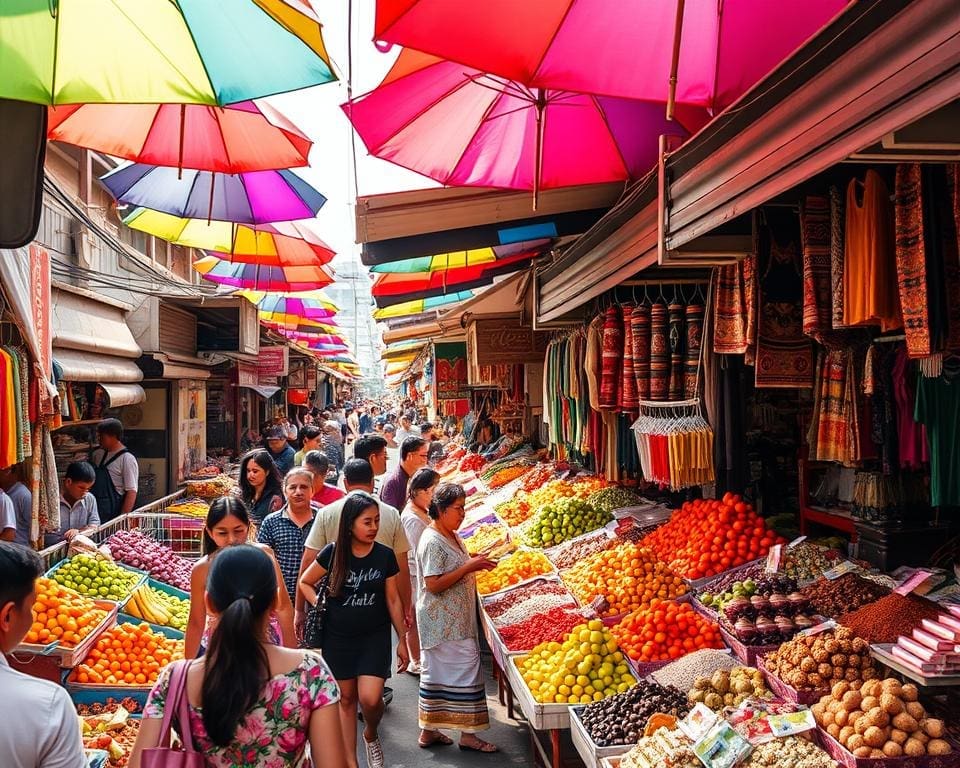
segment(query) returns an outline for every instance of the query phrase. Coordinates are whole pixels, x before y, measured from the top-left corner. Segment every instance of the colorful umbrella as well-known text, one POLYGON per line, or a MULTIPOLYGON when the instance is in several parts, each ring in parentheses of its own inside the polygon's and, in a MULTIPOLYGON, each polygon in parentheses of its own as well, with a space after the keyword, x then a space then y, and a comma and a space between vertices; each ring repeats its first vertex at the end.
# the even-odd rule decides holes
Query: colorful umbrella
POLYGON ((208 222, 204 219, 186 219, 146 208, 138 208, 124 218, 124 223, 128 226, 182 246, 217 252, 218 257, 234 262, 278 264, 282 260, 289 263, 308 264, 316 262, 328 263, 335 253, 312 230, 305 222, 281 222, 253 227, 227 222, 208 222))
POLYGON ((479 186, 534 190, 550 188, 635 179, 645 174, 657 161, 660 135, 688 135, 682 126, 697 128, 709 119, 704 109, 684 108, 679 116, 681 124, 665 120, 663 104, 548 90, 531 90, 519 83, 494 77, 453 62, 405 49, 378 88, 344 105, 344 109, 371 154, 451 186, 479 186))
POLYGON ((325 61, 330 62, 321 33, 322 26, 312 7, 304 0, 253 0, 257 5, 272 17, 275 21, 304 42, 319 56, 325 61))
POLYGON ((346 340, 338 334, 306 332, 279 330, 278 332, 285 337, 299 341, 308 342, 316 348, 348 348, 346 340))
POLYGON ((331 284, 334 278, 326 266, 279 267, 245 263, 233 263, 220 259, 213 255, 207 255, 195 261, 193 267, 206 279, 223 286, 238 288, 276 292, 312 290, 331 284))
POLYGON ((471 298, 475 295, 473 291, 462 291, 444 296, 413 300, 378 309, 373 312, 374 319, 381 320, 419 314, 437 309, 448 309, 453 305, 471 298))
POLYGON ((523 252, 536 250, 546 246, 552 241, 547 238, 495 246, 407 259, 375 265, 368 268, 371 273, 414 273, 429 272, 481 265, 486 265, 501 259, 523 252))
POLYGON ((180 217, 222 221, 255 225, 312 218, 326 202, 326 198, 290 169, 256 171, 234 174, 218 174, 207 171, 187 170, 136 163, 131 163, 117 168, 101 177, 102 182, 119 202, 148 208, 180 217))
POLYGON ((307 166, 312 142, 275 110, 248 101, 225 108, 202 105, 170 104, 77 104, 49 108, 48 138, 92 149, 129 160, 148 164, 229 173, 307 166))
POLYGON ((334 316, 339 312, 339 307, 328 299, 321 291, 306 292, 294 294, 270 293, 246 290, 237 292, 259 307, 261 317, 268 315, 274 322, 295 322, 302 319, 306 321, 325 320, 334 316))
POLYGON ((302 319, 298 322, 287 323, 264 319, 264 315, 260 313, 260 322, 264 327, 283 332, 294 332, 314 334, 335 334, 339 331, 339 327, 332 321, 322 323, 306 321, 302 319))
POLYGON ((0 5, 0 97, 51 105, 89 103, 182 103, 225 105, 335 81, 329 62, 255 3, 234 0, 7 0, 0 5))
POLYGON ((540 252, 534 251, 518 254, 489 263, 438 271, 409 274, 399 273, 383 273, 376 275, 372 289, 372 294, 379 306, 404 302, 419 297, 423 298, 437 296, 490 284, 495 277, 517 271, 527 265, 540 252))
POLYGON ((377 0, 375 38, 400 44, 538 88, 557 89, 660 102, 668 101, 673 58, 678 55, 676 102, 704 106, 718 111, 731 103, 843 9, 848 0, 727 0, 685 0, 681 27, 677 27, 677 0, 541 0, 519 4, 516 0, 488 0, 482 3, 464 3, 459 0, 377 0))

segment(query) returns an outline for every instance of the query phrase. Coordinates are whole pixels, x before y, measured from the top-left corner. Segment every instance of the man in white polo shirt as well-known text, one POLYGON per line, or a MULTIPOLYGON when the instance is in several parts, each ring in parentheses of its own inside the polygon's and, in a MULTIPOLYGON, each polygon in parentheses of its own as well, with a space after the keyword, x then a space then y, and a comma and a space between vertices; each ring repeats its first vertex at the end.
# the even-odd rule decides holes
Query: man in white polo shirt
POLYGON ((84 753, 76 711, 65 689, 53 682, 33 677, 13 670, 6 658, 21 641, 33 623, 32 608, 36 598, 35 581, 43 572, 43 562, 35 552, 18 544, 0 541, 0 661, 0 745, 0 764, 5 768, 86 768, 87 762, 84 753))

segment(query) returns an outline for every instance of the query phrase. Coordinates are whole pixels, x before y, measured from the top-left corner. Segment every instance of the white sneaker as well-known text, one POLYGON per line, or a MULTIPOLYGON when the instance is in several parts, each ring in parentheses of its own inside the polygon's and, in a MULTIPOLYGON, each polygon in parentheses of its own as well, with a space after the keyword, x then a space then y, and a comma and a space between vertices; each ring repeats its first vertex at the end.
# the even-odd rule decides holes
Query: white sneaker
POLYGON ((371 742, 363 738, 368 768, 385 768, 384 757, 381 743, 378 737, 371 742))

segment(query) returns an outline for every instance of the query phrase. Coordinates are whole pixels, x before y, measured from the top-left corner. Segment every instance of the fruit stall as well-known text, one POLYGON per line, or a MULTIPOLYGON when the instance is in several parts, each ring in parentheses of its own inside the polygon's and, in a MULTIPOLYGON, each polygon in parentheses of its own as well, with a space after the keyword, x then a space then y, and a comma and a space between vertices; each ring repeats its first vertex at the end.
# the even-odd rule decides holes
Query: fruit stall
POLYGON ((497 566, 476 576, 481 628, 492 653, 500 696, 510 716, 527 721, 532 745, 545 765, 560 766, 573 748, 585 765, 629 768, 662 765, 841 765, 858 768, 959 765, 960 607, 954 605, 956 587, 930 570, 902 569, 887 575, 822 543, 802 537, 788 541, 738 495, 688 501, 675 508, 643 499, 634 492, 526 450, 489 463, 461 451, 439 466, 443 479, 461 483, 469 490, 462 536, 469 552, 487 554, 497 566), (496 489, 484 481, 492 477, 510 478, 496 489))
MULTIPOLYGON (((101 526, 89 538, 93 546, 60 544, 41 553, 49 568, 37 584, 37 599, 33 609, 34 624, 10 658, 11 664, 22 671, 62 683, 77 706, 88 756, 112 768, 124 767, 139 727, 139 714, 161 669, 183 655, 183 640, 189 613, 190 572, 201 551, 200 539, 209 501, 181 491, 101 526)), ((221 487, 220 482, 208 484, 210 492, 221 487)))

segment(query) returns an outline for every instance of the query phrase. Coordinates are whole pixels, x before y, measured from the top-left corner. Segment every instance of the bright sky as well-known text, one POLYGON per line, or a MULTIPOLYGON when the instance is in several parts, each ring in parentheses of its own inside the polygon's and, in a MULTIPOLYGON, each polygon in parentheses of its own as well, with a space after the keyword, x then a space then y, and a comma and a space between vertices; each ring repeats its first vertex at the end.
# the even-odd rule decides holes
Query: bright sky
MULTIPOLYGON (((368 155, 360 137, 355 138, 358 190, 354 185, 351 151, 352 128, 340 106, 347 100, 348 36, 348 8, 350 0, 310 0, 323 24, 324 41, 341 81, 294 93, 271 98, 270 103, 276 106, 315 142, 310 157, 310 168, 297 170, 327 197, 328 201, 318 214, 317 232, 339 255, 333 264, 360 252, 355 243, 355 196, 438 186, 432 180, 368 155)), ((397 49, 385 54, 379 52, 372 42, 375 5, 373 0, 353 0, 353 92, 356 96, 373 89, 381 80, 397 55, 397 49)))

